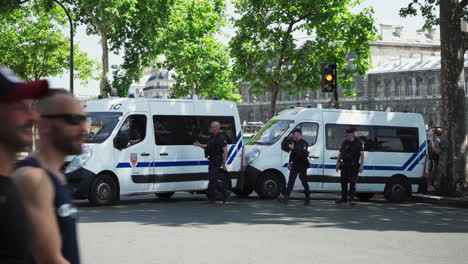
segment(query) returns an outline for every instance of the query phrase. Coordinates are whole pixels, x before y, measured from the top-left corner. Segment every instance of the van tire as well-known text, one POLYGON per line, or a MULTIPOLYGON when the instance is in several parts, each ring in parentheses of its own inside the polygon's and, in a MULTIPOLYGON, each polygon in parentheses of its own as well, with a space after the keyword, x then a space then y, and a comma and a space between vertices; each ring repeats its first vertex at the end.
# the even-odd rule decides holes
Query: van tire
POLYGON ((157 198, 166 199, 171 199, 171 197, 176 193, 172 192, 167 192, 163 193, 155 193, 155 196, 159 197, 157 198))
POLYGON ((234 188, 233 191, 233 193, 237 195, 238 197, 245 198, 249 196, 253 191, 254 190, 248 190, 250 189, 246 190, 237 188, 234 188))
POLYGON ((255 190, 259 196, 260 198, 267 199, 276 199, 282 192, 284 188, 284 183, 281 179, 280 176, 272 172, 264 172, 260 177, 257 183, 256 189, 255 190))
POLYGON ((101 174, 96 176, 92 182, 90 191, 89 196, 89 200, 91 204, 100 206, 103 205, 108 205, 113 203, 117 199, 118 191, 117 185, 114 179, 110 176, 106 174, 101 174))
POLYGON ((356 195, 359 199, 361 201, 369 201, 374 195, 374 193, 357 193, 356 195))
POLYGON ((387 184, 385 188, 385 195, 384 195, 388 200, 392 202, 399 203, 406 201, 411 197, 411 186, 405 178, 395 178, 397 179, 393 179, 388 183, 387 184))
MULTIPOLYGON (((227 172, 223 170, 220 170, 218 174, 217 181, 223 183, 225 188, 227 191, 231 191, 232 189, 232 183, 230 178, 227 172)), ((216 199, 221 199, 222 194, 215 190, 215 193, 216 199)), ((205 194, 207 198, 210 199, 210 196, 207 189, 205 194)))

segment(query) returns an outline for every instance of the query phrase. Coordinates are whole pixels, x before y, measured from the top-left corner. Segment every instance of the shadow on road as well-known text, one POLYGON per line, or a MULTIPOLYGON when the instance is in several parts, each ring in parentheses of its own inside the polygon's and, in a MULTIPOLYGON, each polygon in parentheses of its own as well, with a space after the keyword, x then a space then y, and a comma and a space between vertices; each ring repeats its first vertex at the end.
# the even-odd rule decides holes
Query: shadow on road
POLYGON ((396 204, 383 201, 360 203, 353 207, 346 205, 337 205, 331 200, 312 200, 310 206, 305 207, 302 200, 292 200, 289 205, 284 205, 276 201, 263 200, 253 197, 243 199, 235 197, 225 204, 208 204, 202 195, 164 200, 158 198, 122 201, 115 205, 106 207, 93 207, 85 203, 80 203, 79 223, 134 222, 146 225, 155 225, 171 227, 187 226, 205 228, 215 225, 233 224, 256 225, 301 225, 307 228, 325 228, 330 227, 357 230, 400 231, 459 233, 468 233, 468 209, 446 207, 424 204, 407 203, 403 204, 396 204))

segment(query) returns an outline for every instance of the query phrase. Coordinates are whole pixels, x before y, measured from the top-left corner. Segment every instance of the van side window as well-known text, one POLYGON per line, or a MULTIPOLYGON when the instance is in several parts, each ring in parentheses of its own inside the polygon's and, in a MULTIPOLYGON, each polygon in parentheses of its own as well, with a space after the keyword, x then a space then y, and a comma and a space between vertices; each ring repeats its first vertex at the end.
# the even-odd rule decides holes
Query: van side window
POLYGON ((192 145, 196 139, 199 132, 197 126, 196 120, 194 116, 180 116, 158 115, 153 116, 153 120, 155 135, 155 143, 158 145, 192 145))
POLYGON ((237 144, 237 139, 235 121, 233 116, 197 116, 199 131, 199 135, 198 133, 197 139, 200 143, 205 144, 207 143, 211 135, 209 131, 209 127, 211 122, 215 121, 219 122, 221 126, 221 130, 226 136, 227 140, 227 144, 237 144))
POLYGON ((318 130, 318 124, 316 123, 305 122, 297 125, 294 129, 300 129, 302 132, 302 139, 304 140, 308 143, 309 147, 315 144, 316 140, 317 140, 318 130))
POLYGON ((360 139, 364 146, 365 151, 390 152, 419 153, 419 143, 418 128, 375 126, 350 125, 332 124, 326 124, 326 148, 329 150, 338 150, 344 140, 344 131, 348 128, 353 127, 357 129, 355 133, 356 137, 360 139))
POLYGON ((145 139, 146 135, 146 124, 147 120, 145 115, 131 115, 126 118, 114 139, 114 146, 118 149, 124 149, 139 143, 145 139))
POLYGON ((376 151, 402 152, 417 153, 419 152, 419 145, 418 128, 390 127, 376 127, 376 151))

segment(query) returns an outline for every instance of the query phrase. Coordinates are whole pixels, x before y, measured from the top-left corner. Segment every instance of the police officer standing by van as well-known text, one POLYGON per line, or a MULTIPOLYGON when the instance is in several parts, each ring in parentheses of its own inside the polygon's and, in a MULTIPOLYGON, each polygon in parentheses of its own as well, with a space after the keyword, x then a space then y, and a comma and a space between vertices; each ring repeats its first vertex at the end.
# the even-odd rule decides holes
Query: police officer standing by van
POLYGON ((308 145, 306 141, 302 139, 302 131, 299 129, 294 129, 292 132, 294 140, 288 144, 288 148, 289 148, 291 152, 288 167, 290 171, 289 179, 284 194, 283 202, 287 204, 289 200, 289 197, 293 189, 294 185, 296 179, 298 174, 302 184, 304 188, 305 196, 305 200, 304 205, 309 205, 310 201, 310 192, 309 187, 307 181, 307 170, 310 166, 308 159, 309 152, 308 151, 308 145))
POLYGON ((218 181, 217 178, 219 171, 221 167, 226 171, 226 163, 228 151, 227 150, 227 141, 225 135, 221 133, 220 129, 221 127, 219 122, 215 121, 211 123, 209 130, 212 135, 209 140, 207 144, 202 144, 196 140, 192 145, 203 148, 205 151, 205 155, 209 160, 209 167, 208 171, 209 177, 208 192, 208 196, 211 203, 214 203, 216 200, 216 190, 221 193, 223 198, 223 203, 229 197, 230 193, 225 187, 223 183, 218 181))
POLYGON ((364 152, 363 145, 361 141, 355 137, 356 128, 349 128, 345 130, 345 139, 342 144, 337 160, 336 169, 337 173, 341 169, 341 181, 342 195, 341 199, 337 200, 336 203, 350 202, 348 203, 353 206, 353 197, 356 193, 356 184, 358 173, 362 173, 364 166, 364 152), (348 192, 348 182, 350 186, 349 193, 348 192))

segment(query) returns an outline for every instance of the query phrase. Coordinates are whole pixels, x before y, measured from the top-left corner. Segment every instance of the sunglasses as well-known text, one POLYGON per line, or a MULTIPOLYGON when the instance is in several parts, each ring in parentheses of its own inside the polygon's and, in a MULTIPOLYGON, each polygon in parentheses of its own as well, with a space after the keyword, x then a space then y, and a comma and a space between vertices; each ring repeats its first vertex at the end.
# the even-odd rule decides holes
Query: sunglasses
POLYGON ((45 118, 56 119, 61 119, 66 123, 70 125, 78 125, 85 121, 86 121, 87 117, 85 115, 75 114, 53 114, 49 115, 43 115, 41 116, 45 118))

